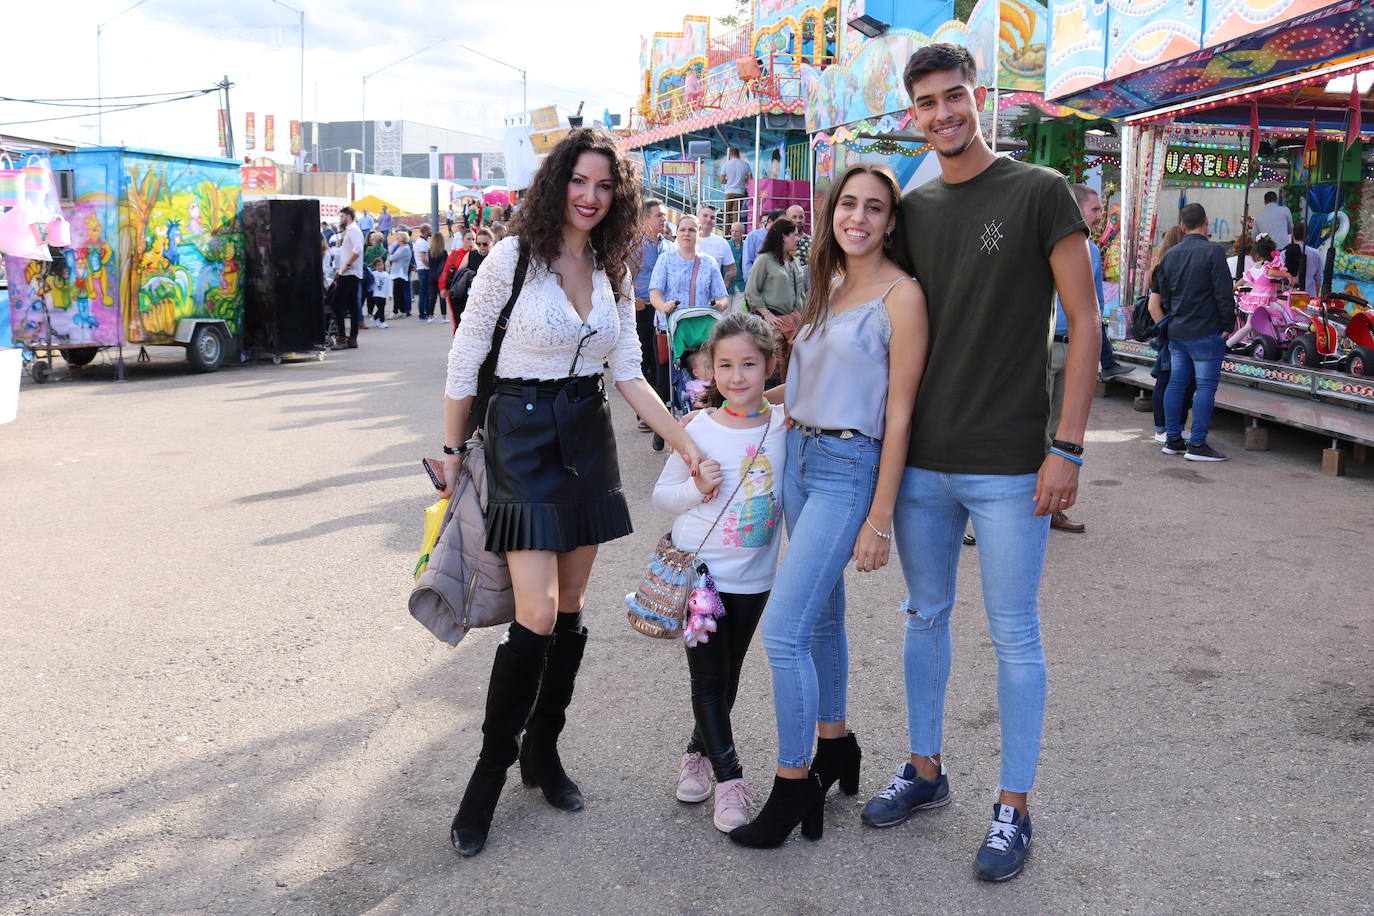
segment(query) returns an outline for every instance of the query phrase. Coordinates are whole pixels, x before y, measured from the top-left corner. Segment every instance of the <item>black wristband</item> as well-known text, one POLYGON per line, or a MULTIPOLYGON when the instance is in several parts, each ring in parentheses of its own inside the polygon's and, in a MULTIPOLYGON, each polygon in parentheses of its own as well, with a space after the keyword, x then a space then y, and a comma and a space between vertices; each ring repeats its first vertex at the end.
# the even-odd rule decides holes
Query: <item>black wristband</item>
POLYGON ((1051 441, 1051 447, 1062 450, 1076 456, 1081 456, 1084 452, 1084 447, 1079 444, 1075 444, 1056 439, 1051 441))
POLYGON ((445 444, 442 448, 443 453, 447 455, 462 455, 467 453, 469 449, 466 443, 456 448, 451 448, 445 444))

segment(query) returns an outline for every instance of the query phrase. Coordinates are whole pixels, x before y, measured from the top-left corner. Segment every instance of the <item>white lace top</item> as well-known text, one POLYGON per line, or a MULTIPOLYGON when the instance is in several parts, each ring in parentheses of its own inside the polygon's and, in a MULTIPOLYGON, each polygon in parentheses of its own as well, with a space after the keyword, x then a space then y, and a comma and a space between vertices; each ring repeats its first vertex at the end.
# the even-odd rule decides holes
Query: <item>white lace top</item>
MULTIPOLYGON (((550 380, 599 374, 607 362, 614 383, 641 377, 641 349, 635 326, 629 273, 622 279, 622 297, 618 302, 604 269, 593 273, 592 309, 584 323, 552 273, 534 257, 515 306, 497 364, 497 378, 550 380)), ((476 394, 478 372, 488 353, 495 324, 510 295, 519 254, 517 238, 508 236, 493 247, 472 282, 469 298, 450 349, 445 395, 458 400, 476 394)))

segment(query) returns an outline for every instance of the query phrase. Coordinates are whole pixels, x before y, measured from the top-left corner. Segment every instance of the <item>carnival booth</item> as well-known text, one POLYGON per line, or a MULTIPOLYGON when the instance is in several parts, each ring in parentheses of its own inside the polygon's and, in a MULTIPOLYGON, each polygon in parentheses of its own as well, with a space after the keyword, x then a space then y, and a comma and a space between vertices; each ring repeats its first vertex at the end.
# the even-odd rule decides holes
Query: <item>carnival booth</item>
MULTIPOLYGON (((240 277, 244 254, 240 217, 241 191, 239 162, 226 159, 175 156, 147 150, 97 147, 53 154, 49 159, 58 215, 44 222, 45 238, 27 250, 7 233, 0 233, 9 283, 9 308, 14 342, 36 356, 29 369, 35 381, 48 379, 57 352, 74 368, 88 364, 101 348, 120 348, 119 373, 123 372, 122 348, 127 345, 184 345, 191 365, 202 372, 218 370, 230 346, 242 333, 243 301, 240 277)), ((5 214, 13 223, 22 220, 16 207, 5 214)))
MULTIPOLYGON (((1120 247, 1126 302, 1146 289, 1155 247, 1183 202, 1200 202, 1209 210, 1212 240, 1243 250, 1256 239, 1251 226, 1263 208, 1264 192, 1274 192, 1296 222, 1307 223, 1306 245, 1319 251, 1326 269, 1316 290, 1284 289, 1272 307, 1255 310, 1254 333, 1223 361, 1223 378, 1259 390, 1349 407, 1374 408, 1374 339, 1368 305, 1374 284, 1374 201, 1368 190, 1365 124, 1374 126, 1368 71, 1374 67, 1374 13, 1367 2, 1303 0, 1277 4, 1250 0, 1167 0, 1139 13, 1075 0, 1054 0, 1047 91, 1054 101, 1122 123, 1126 207, 1120 247)), ((1242 397, 1224 385, 1217 404, 1366 444, 1374 440, 1374 424, 1342 414, 1315 415, 1290 403, 1271 408, 1226 404, 1242 397)), ((1148 342, 1119 340, 1113 346, 1126 358, 1148 363, 1155 355, 1148 342)), ((1246 256, 1241 252, 1234 276, 1241 278, 1246 256)))
MULTIPOLYGON (((802 65, 834 62, 845 31, 836 0, 756 1, 749 20, 722 35, 713 31, 709 16, 685 16, 680 31, 655 33, 641 42, 641 94, 623 144, 638 160, 647 192, 664 201, 668 210, 681 215, 708 203, 721 209, 721 232, 728 232, 728 222, 738 220, 753 228, 763 211, 800 204, 810 213, 812 177, 803 126, 802 65), (738 148, 753 174, 741 203, 727 199, 719 179, 730 148, 738 148)), ((851 12, 863 4, 850 2, 851 12)))

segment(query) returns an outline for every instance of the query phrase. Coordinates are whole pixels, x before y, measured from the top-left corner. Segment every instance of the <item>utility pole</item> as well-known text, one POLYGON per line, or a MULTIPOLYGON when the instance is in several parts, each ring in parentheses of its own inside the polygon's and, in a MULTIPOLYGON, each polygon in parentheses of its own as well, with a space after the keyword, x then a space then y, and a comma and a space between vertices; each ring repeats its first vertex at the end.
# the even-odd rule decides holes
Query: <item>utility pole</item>
POLYGON ((218 85, 222 92, 225 115, 226 150, 229 158, 236 158, 233 134, 233 122, 230 107, 229 90, 232 85, 226 74, 218 85))

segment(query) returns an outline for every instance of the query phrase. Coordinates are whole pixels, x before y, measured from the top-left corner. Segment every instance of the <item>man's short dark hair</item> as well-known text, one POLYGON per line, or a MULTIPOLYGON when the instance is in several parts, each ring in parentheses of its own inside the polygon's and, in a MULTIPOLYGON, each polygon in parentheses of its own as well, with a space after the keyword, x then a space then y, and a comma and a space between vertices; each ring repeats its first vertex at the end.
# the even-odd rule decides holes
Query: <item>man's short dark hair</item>
POLYGON ((728 147, 728 155, 732 157, 740 157, 740 149, 734 146, 728 147))
POLYGON ((340 215, 348 215, 351 219, 355 218, 355 210, 350 206, 345 206, 339 209, 340 215))
POLYGON ((718 212, 718 208, 713 205, 707 204, 702 204, 698 209, 698 213, 708 210, 712 212, 713 214, 718 212))
POLYGON ((767 221, 772 222, 785 216, 786 211, 783 209, 775 209, 765 212, 764 216, 767 221))
POLYGON ((655 207, 661 207, 663 202, 659 199, 650 197, 643 200, 641 207, 641 216, 648 217, 652 212, 655 207))
POLYGON ((1096 196, 1100 196, 1099 192, 1095 189, 1085 184, 1077 183, 1072 183, 1070 187, 1075 199, 1077 205, 1081 207, 1090 198, 1096 196))
POLYGON ((1272 191, 1267 191, 1264 196, 1264 203, 1278 203, 1278 196, 1276 192, 1272 191))
POLYGON ((1307 233, 1307 224, 1303 221, 1299 221, 1294 224, 1292 231, 1293 240, 1301 244, 1305 244, 1307 233))
POLYGON ((1208 219, 1205 209, 1200 203, 1190 203, 1181 208, 1179 212, 1181 225, 1188 231, 1195 231, 1205 225, 1208 219))
POLYGON ((909 59, 904 70, 903 84, 910 97, 914 83, 930 73, 948 71, 957 69, 970 85, 977 86, 977 69, 974 59, 966 47, 946 42, 938 42, 921 47, 909 59))

